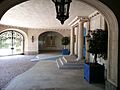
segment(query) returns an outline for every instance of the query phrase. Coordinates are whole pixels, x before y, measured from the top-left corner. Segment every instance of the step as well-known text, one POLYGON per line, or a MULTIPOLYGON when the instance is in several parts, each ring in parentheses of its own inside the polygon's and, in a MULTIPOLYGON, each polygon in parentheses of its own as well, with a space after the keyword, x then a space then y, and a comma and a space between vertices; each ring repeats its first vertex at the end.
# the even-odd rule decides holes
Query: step
POLYGON ((72 56, 64 56, 63 59, 64 59, 66 63, 74 63, 78 61, 76 61, 77 57, 74 55, 70 55, 72 56))
POLYGON ((78 61, 72 62, 73 63, 69 62, 66 62, 63 58, 59 58, 60 61, 62 65, 66 65, 79 66, 85 64, 83 63, 82 63, 78 61))
POLYGON ((79 65, 62 65, 62 64, 59 58, 58 60, 56 60, 58 68, 61 69, 83 69, 83 65, 77 66, 79 65))
POLYGON ((59 62, 60 61, 62 65, 66 64, 66 62, 63 58, 59 58, 59 62))
POLYGON ((58 68, 61 68, 62 66, 62 64, 58 58, 56 61, 58 68))

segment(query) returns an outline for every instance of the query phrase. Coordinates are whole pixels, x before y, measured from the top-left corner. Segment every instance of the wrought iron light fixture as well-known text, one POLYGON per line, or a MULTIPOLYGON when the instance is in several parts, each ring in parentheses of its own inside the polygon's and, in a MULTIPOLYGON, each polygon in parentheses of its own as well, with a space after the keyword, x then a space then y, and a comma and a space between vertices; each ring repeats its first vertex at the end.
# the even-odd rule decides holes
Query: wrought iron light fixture
POLYGON ((70 3, 73 1, 71 0, 52 0, 55 4, 56 10, 56 14, 57 12, 56 18, 61 21, 61 24, 64 24, 64 21, 69 18, 69 13, 70 3))

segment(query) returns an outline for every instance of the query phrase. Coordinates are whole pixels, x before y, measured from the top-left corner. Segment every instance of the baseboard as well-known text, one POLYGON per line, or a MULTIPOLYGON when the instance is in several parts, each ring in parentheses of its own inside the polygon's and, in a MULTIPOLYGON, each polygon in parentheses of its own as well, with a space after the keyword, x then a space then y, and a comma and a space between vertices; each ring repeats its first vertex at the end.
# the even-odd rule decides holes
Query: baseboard
POLYGON ((114 85, 108 81, 106 81, 105 84, 105 90, 118 90, 118 88, 114 85))
POLYGON ((23 54, 28 55, 37 55, 39 53, 35 51, 28 51, 23 54))

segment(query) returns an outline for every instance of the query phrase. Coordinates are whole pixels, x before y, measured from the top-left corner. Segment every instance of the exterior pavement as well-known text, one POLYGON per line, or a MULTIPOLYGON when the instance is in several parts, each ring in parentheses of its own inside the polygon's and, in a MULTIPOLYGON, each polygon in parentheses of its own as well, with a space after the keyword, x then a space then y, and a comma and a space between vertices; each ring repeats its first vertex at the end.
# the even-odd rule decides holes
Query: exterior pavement
POLYGON ((32 62, 29 60, 35 57, 35 55, 14 55, 12 56, 8 56, 0 57, 0 90, 3 88, 5 88, 10 81, 17 76, 23 73, 35 65, 37 62, 32 62))
POLYGON ((6 90, 104 90, 104 85, 98 84, 89 84, 85 79, 84 81, 83 74, 83 69, 76 69, 78 70, 72 69, 58 69, 56 62, 57 61, 46 60, 42 60, 37 63, 37 64, 27 71, 20 75, 19 75, 13 79, 10 83, 5 89, 6 90))

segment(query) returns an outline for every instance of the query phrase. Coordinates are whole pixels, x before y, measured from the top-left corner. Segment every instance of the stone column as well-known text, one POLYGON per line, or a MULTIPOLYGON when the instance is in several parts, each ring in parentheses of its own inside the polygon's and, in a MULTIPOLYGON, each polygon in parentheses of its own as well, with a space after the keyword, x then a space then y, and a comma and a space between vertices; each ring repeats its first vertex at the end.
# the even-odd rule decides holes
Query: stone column
POLYGON ((77 61, 84 59, 83 58, 83 42, 84 38, 83 31, 83 22, 81 21, 77 24, 79 24, 78 27, 79 25, 78 34, 78 56, 77 61))
POLYGON ((71 30, 70 43, 70 55, 74 55, 74 30, 71 26, 71 30))
POLYGON ((75 27, 74 30, 74 36, 75 40, 74 45, 74 54, 77 55, 78 55, 78 27, 75 27))
POLYGON ((90 37, 88 30, 90 29, 89 24, 89 22, 85 22, 85 26, 87 31, 86 32, 86 62, 89 62, 90 57, 90 53, 88 52, 89 48, 89 44, 88 40, 90 37))

